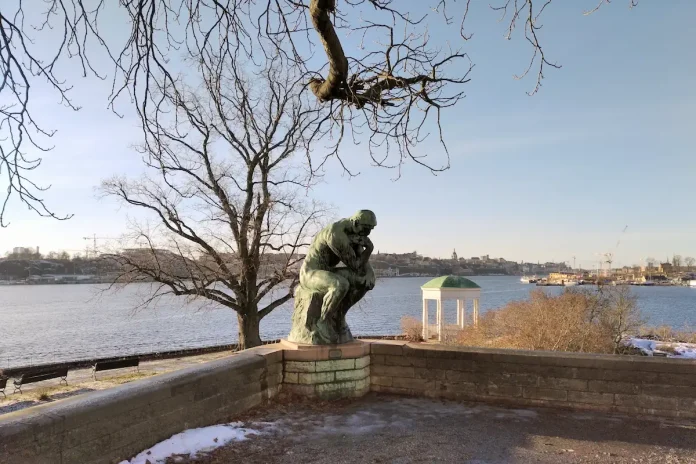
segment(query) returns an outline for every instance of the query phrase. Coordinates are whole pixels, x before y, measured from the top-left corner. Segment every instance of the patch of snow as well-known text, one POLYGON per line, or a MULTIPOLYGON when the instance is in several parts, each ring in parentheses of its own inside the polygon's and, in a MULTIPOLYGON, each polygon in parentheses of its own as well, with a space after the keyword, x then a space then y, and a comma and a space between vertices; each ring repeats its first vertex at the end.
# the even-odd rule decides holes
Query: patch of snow
POLYGON ((130 460, 124 460, 119 464, 164 464, 167 458, 176 455, 186 455, 193 457, 202 452, 208 452, 232 442, 245 440, 248 435, 259 435, 258 430, 241 428, 242 422, 231 423, 186 430, 167 439, 142 452, 130 460))
POLYGON ((696 359, 696 344, 678 343, 680 344, 674 344, 673 347, 675 351, 679 357, 687 358, 696 359))
POLYGON ((656 342, 653 340, 634 338, 630 338, 627 345, 638 349, 644 354, 649 356, 653 356, 654 352, 656 349, 656 342))
POLYGON ((668 342, 662 342, 654 340, 635 338, 631 338, 627 340, 627 345, 639 349, 644 355, 652 356, 656 354, 668 357, 679 358, 696 359, 696 344, 690 343, 668 342))

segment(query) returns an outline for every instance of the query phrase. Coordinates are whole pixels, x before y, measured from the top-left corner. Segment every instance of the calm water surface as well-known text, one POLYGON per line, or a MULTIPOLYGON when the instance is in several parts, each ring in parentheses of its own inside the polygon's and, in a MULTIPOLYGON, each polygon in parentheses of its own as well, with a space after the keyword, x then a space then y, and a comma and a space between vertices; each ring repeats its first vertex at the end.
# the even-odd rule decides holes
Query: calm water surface
MULTIPOLYGON (((188 348, 237 342, 237 322, 235 313, 228 308, 187 302, 173 297, 161 299, 156 305, 142 309, 135 309, 149 293, 150 284, 135 284, 116 292, 104 293, 104 285, 0 286, 0 368, 39 363, 188 348)), ((421 312, 420 286, 430 278, 394 278, 379 280, 375 289, 357 306, 348 313, 348 321, 355 335, 400 334, 400 319, 407 315, 420 318, 421 312)), ((649 323, 696 329, 696 289, 684 287, 632 287, 642 313, 649 323)), ((518 277, 471 277, 482 287, 481 312, 498 308, 510 301, 524 299, 536 286, 521 284, 518 277)), ((262 338, 269 339, 285 337, 289 331, 292 308, 290 301, 263 319, 261 324, 262 338)), ((447 320, 455 320, 454 301, 445 306, 447 320)), ((544 291, 560 294, 561 288, 550 287, 544 291)))

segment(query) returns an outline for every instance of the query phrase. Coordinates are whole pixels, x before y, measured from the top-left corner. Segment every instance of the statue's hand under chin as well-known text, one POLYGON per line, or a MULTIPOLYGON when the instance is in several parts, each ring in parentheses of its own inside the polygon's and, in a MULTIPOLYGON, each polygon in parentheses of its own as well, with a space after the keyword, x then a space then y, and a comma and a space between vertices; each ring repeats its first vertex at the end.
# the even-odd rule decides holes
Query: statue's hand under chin
POLYGON ((363 266, 359 271, 359 284, 364 287, 368 290, 372 290, 374 288, 376 280, 374 272, 370 266, 363 266))

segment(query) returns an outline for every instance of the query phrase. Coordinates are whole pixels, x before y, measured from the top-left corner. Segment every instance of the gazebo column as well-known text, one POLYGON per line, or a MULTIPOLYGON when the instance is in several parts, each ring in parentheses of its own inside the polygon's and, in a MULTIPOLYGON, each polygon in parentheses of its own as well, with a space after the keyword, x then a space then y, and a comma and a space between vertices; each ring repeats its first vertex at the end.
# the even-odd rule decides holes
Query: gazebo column
POLYGON ((437 303, 437 307, 438 335, 438 341, 443 341, 444 323, 443 325, 444 320, 442 312, 442 301, 440 296, 438 296, 437 303))
POLYGON ((481 295, 481 289, 475 282, 460 276, 440 276, 422 285, 423 311, 422 333, 425 340, 431 340, 431 337, 442 344, 447 338, 447 322, 444 312, 443 301, 456 301, 456 324, 453 328, 462 329, 469 325, 478 325, 479 307, 479 299, 481 295), (434 319, 434 325, 429 324, 429 305, 431 299, 436 301, 436 313, 434 319), (473 309, 471 316, 467 315, 467 300, 471 300, 473 309), (436 338, 434 332, 438 332, 436 338))

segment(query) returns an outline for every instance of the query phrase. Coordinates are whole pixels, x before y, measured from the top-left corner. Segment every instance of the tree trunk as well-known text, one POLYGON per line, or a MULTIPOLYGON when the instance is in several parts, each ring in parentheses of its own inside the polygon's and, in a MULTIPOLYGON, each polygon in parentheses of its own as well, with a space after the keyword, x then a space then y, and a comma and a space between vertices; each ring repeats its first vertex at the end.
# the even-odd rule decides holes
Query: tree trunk
POLYGON ((244 314, 238 313, 239 339, 239 348, 240 350, 262 345, 260 334, 260 319, 256 308, 253 309, 244 314))

